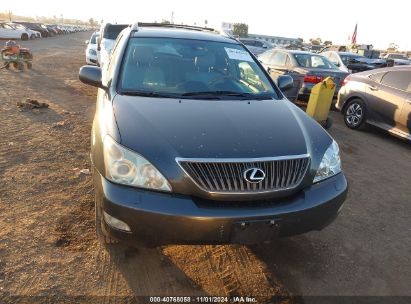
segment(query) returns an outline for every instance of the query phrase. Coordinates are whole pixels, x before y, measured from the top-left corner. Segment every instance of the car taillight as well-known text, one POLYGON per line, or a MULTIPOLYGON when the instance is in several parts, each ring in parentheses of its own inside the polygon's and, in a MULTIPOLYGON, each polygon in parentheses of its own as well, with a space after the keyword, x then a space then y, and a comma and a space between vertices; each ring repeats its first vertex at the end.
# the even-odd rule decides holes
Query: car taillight
POLYGON ((351 75, 347 75, 349 76, 345 77, 341 84, 341 86, 343 86, 347 84, 351 79, 351 75))
POLYGON ((304 82, 309 83, 318 83, 322 81, 323 79, 324 81, 324 77, 320 76, 312 75, 307 75, 305 76, 304 77, 304 82))

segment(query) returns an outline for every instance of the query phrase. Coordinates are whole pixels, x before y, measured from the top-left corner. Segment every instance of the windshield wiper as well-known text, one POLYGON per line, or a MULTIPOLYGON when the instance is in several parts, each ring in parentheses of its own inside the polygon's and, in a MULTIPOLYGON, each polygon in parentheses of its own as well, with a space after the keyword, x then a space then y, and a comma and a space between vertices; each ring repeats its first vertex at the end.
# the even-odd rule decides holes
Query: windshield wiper
POLYGON ((202 91, 198 92, 191 92, 183 93, 182 96, 230 96, 247 97, 251 95, 250 93, 245 93, 229 91, 202 91))
POLYGON ((177 94, 165 93, 158 92, 140 91, 121 91, 120 94, 125 95, 136 96, 149 97, 168 98, 178 98, 179 95, 177 94))
POLYGON ((248 93, 229 91, 224 91, 220 90, 222 91, 212 91, 194 92, 190 92, 182 94, 182 96, 187 97, 195 97, 210 96, 223 97, 221 96, 235 97, 239 97, 249 99, 263 100, 264 99, 273 99, 272 95, 270 94, 258 94, 248 93))

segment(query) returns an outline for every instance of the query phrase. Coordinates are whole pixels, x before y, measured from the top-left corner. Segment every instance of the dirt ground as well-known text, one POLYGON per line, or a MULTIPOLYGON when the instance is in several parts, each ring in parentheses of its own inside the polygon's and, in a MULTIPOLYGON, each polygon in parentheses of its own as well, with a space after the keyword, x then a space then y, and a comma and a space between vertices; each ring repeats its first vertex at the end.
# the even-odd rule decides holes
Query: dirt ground
POLYGON ((34 50, 35 58, 33 71, 0 70, 0 300, 16 303, 37 300, 42 303, 48 297, 68 302, 129 303, 146 301, 138 296, 241 295, 258 296, 261 302, 272 302, 275 295, 276 302, 291 303, 297 301, 289 295, 377 295, 386 296, 411 294, 411 145, 372 128, 364 132, 354 132, 345 127, 338 113, 331 113, 335 123, 330 132, 339 143, 342 151, 343 166, 351 186, 345 208, 339 218, 323 231, 254 246, 168 246, 156 249, 135 249, 123 246, 101 247, 95 239, 93 189, 90 175, 79 173, 83 169, 90 169, 89 152, 90 129, 95 103, 96 90, 78 82, 78 70, 84 61, 85 41, 91 33, 78 33, 70 35, 22 43, 34 50), (37 99, 50 105, 47 109, 19 109, 15 104, 27 98, 37 99))

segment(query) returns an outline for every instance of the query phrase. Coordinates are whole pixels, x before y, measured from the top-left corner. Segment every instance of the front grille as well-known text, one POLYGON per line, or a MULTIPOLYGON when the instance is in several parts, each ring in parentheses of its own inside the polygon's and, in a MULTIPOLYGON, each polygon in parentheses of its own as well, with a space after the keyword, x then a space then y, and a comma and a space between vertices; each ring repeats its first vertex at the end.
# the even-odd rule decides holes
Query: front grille
POLYGON ((234 160, 226 159, 211 160, 203 159, 177 159, 178 162, 195 183, 204 190, 209 192, 228 193, 249 193, 268 192, 284 190, 294 188, 298 186, 305 175, 309 162, 308 154, 295 156, 274 158, 234 160), (244 178, 244 172, 252 168, 258 168, 265 172, 265 177, 260 183, 251 183, 244 178))

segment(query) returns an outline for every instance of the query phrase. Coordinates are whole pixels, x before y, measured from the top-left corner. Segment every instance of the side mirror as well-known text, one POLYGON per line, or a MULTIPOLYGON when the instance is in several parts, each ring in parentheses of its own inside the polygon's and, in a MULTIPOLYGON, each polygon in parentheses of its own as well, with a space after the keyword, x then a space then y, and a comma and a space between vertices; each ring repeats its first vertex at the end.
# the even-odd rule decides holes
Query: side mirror
POLYGON ((338 62, 331 62, 338 67, 340 67, 340 63, 338 62))
POLYGON ((279 87, 281 91, 286 91, 292 88, 293 86, 293 79, 291 76, 287 75, 282 75, 278 77, 277 81, 278 87, 279 87))
POLYGON ((80 68, 79 73, 79 77, 80 81, 86 84, 100 88, 104 88, 102 84, 102 71, 100 67, 92 66, 84 66, 80 68))

